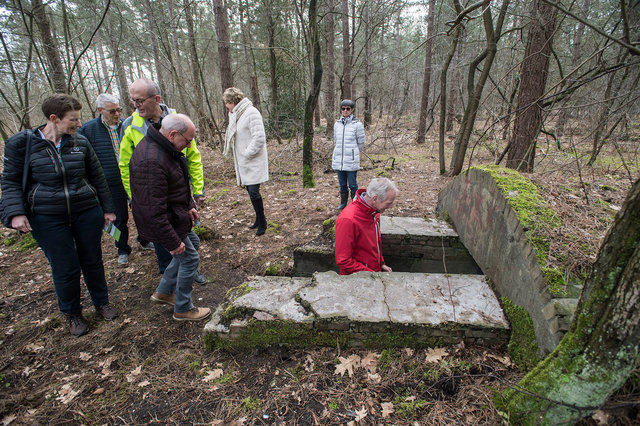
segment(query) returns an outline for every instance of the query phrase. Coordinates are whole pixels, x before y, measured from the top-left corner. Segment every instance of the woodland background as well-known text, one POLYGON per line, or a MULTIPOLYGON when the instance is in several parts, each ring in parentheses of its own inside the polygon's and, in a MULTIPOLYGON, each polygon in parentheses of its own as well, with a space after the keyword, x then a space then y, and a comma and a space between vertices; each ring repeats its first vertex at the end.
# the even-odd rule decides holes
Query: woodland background
POLYGON ((313 168, 313 128, 330 136, 341 98, 356 100, 356 114, 365 124, 390 129, 385 138, 401 133, 423 144, 430 129, 438 141, 440 173, 458 174, 470 156, 469 146, 487 149, 497 162, 504 161, 511 168, 534 171, 536 150, 553 145, 582 163, 592 165, 604 145, 613 146, 625 162, 629 149, 637 162, 637 148, 628 146, 639 109, 640 49, 638 42, 640 11, 637 0, 604 1, 588 0, 482 1, 332 0, 260 1, 118 0, 86 1, 3 0, 0 9, 0 97, 0 136, 4 139, 22 129, 42 124, 40 100, 55 91, 72 93, 84 104, 83 119, 88 121, 95 113, 95 97, 103 91, 119 96, 126 116, 133 112, 128 101, 128 85, 136 78, 147 77, 159 82, 164 103, 193 117, 200 128, 200 139, 219 147, 226 119, 220 92, 233 85, 243 89, 263 114, 270 137, 282 142, 306 136, 303 162, 313 168), (414 123, 412 132, 397 126, 400 119, 414 123), (454 130, 453 147, 446 145, 444 132, 454 130))

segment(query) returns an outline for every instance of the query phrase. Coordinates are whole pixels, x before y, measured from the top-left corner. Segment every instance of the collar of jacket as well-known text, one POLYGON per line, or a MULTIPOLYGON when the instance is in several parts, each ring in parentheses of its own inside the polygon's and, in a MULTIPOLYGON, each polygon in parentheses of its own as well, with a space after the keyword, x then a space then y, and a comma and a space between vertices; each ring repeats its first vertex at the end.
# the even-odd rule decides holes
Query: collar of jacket
MULTIPOLYGON (((76 131, 75 135, 63 134, 60 141, 60 148, 70 142, 73 146, 77 146, 77 140, 80 135, 76 131)), ((48 141, 42 132, 46 124, 44 124, 32 130, 27 129, 26 131, 31 131, 35 137, 44 141, 48 141)), ((56 141, 50 141, 55 145, 56 141)))
POLYGON ((370 205, 364 200, 362 196, 366 191, 366 189, 362 188, 357 190, 355 200, 352 202, 355 202, 357 206, 366 211, 366 213, 370 214, 370 215, 374 216, 379 213, 378 212, 377 210, 370 205))
POLYGON ((153 123, 148 129, 147 133, 147 137, 152 141, 160 146, 164 150, 171 155, 172 158, 179 158, 184 155, 182 152, 178 151, 175 147, 165 136, 160 133, 161 123, 153 123))

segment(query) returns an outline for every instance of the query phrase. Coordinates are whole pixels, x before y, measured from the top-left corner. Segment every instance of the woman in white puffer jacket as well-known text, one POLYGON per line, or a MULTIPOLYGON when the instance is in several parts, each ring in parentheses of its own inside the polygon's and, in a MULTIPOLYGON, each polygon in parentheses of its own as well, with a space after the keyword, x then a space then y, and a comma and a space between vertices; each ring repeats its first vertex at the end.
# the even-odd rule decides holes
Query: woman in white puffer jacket
POLYGON ((265 130, 261 114, 244 95, 239 89, 232 87, 225 90, 223 97, 225 105, 229 111, 229 124, 226 132, 224 154, 227 158, 233 155, 235 169, 238 185, 246 187, 256 215, 255 222, 248 228, 253 229, 257 228, 256 235, 262 235, 266 232, 267 223, 264 211, 263 200, 259 192, 261 184, 267 181, 269 176, 268 167, 268 160, 265 130))
POLYGON ((360 151, 364 148, 365 138, 364 126, 352 113, 355 107, 355 103, 352 100, 346 99, 341 102, 341 116, 334 125, 334 137, 335 145, 332 158, 332 168, 336 171, 340 188, 340 205, 336 208, 340 210, 346 207, 349 198, 353 199, 358 188, 357 181, 357 172, 360 168, 360 151), (349 189, 351 192, 351 197, 349 197, 349 189))

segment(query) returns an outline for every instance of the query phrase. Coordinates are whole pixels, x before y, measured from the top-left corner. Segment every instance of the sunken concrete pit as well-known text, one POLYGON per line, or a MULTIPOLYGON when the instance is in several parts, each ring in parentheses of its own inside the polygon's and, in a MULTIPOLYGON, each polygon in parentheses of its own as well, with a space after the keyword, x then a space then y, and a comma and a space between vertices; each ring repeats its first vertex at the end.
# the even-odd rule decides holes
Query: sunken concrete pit
POLYGON ((491 345, 505 344, 509 337, 509 326, 496 297, 488 285, 485 277, 480 275, 455 275, 395 272, 391 273, 376 273, 362 272, 343 277, 331 271, 316 274, 312 277, 258 277, 230 291, 228 304, 220 305, 205 328, 205 344, 208 349, 237 349, 278 345, 297 347, 329 346, 382 348, 403 346, 422 347, 456 343, 461 339, 468 343, 491 345))

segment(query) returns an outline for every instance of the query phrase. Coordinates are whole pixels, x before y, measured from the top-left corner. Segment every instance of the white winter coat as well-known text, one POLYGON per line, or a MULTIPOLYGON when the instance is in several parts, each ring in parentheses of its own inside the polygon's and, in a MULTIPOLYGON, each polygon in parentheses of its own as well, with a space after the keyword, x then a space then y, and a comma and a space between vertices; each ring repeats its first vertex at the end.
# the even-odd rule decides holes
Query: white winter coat
POLYGON ((356 171, 360 169, 360 151, 363 149, 365 141, 365 134, 363 125, 353 114, 348 117, 340 117, 334 125, 334 137, 335 145, 332 160, 332 169, 342 171, 356 171))
POLYGON ((269 174, 268 169, 268 160, 265 131, 261 114, 255 107, 251 106, 246 109, 237 122, 235 142, 232 147, 233 153, 234 163, 238 185, 247 185, 260 184, 268 181, 269 174))

